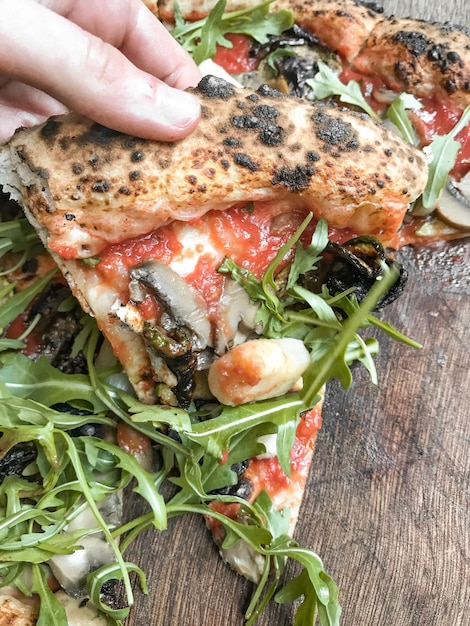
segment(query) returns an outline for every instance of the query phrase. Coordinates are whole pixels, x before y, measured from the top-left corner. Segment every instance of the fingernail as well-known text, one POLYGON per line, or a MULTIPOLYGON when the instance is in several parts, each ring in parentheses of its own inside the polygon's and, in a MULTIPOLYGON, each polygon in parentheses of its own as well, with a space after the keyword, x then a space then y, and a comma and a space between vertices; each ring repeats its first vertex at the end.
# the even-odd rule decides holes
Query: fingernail
POLYGON ((183 128, 187 126, 195 120, 200 115, 200 104, 198 99, 193 95, 187 92, 176 89, 163 84, 158 91, 158 105, 159 121, 165 124, 183 128))

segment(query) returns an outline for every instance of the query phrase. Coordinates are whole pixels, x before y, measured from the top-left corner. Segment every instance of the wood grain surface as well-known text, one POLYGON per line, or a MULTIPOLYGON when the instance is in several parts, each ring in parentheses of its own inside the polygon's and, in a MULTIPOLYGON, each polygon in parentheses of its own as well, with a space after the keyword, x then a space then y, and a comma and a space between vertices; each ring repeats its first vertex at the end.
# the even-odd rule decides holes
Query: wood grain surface
MULTIPOLYGON (((385 311, 386 319, 424 344, 420 352, 383 339, 378 365, 380 385, 375 389, 358 369, 353 388, 346 394, 335 384, 328 388, 323 424, 296 534, 299 544, 316 550, 323 558, 326 569, 338 583, 343 611, 342 626, 468 626, 470 622, 470 378, 469 374, 470 278, 468 244, 463 242, 421 250, 406 249, 399 255, 410 271, 409 285, 401 299, 385 311)), ((171 522, 167 532, 144 534, 126 556, 141 565, 148 574, 149 596, 139 595, 126 626, 243 626, 243 615, 253 587, 222 564, 201 519, 188 517, 171 522)), ((384 4, 388 13, 470 25, 470 3, 466 0, 387 0, 384 4)), ((294 623, 291 608, 272 604, 259 621, 259 626, 288 626, 294 623)), ((137 505, 131 498, 127 505, 134 510, 137 505)), ((291 577, 294 569, 288 568, 285 576, 291 577)))

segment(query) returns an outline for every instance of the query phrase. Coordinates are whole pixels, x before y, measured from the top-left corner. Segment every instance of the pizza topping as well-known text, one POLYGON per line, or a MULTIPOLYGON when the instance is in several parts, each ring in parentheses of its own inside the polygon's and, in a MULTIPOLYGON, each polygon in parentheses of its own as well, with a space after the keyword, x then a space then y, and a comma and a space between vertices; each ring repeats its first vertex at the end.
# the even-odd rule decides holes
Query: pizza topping
POLYGON ((175 25, 172 34, 193 57, 198 64, 208 58, 213 58, 216 52, 216 44, 222 43, 226 46, 231 47, 231 40, 225 38, 226 33, 249 35, 261 43, 266 41, 269 34, 279 34, 293 25, 293 17, 291 11, 283 10, 273 13, 269 11, 272 0, 237 11, 225 12, 226 0, 219 0, 211 11, 209 16, 201 20, 185 23, 179 7, 174 11, 175 25))
POLYGON ((459 121, 447 135, 435 135, 432 142, 428 147, 424 148, 431 156, 429 171, 428 181, 421 200, 421 205, 416 212, 419 215, 426 215, 433 211, 443 188, 445 187, 448 175, 455 165, 457 155, 461 145, 455 138, 468 124, 470 120, 470 104, 463 113, 459 121))
MULTIPOLYGON (((257 88, 263 83, 267 83, 281 92, 301 97, 308 96, 310 91, 307 82, 318 71, 318 62, 323 61, 336 69, 340 68, 340 61, 331 51, 320 45, 318 39, 312 34, 295 24, 292 28, 278 36, 270 36, 267 42, 263 44, 253 43, 249 51, 249 60, 257 66, 235 77, 246 87, 257 88)), ((219 62, 224 63, 224 58, 220 52, 219 56, 219 62)))
POLYGON ((366 296, 373 283, 383 270, 383 266, 393 266, 400 272, 397 280, 393 286, 376 305, 377 310, 387 306, 400 296, 405 287, 407 279, 407 273, 404 267, 397 263, 392 254, 388 256, 380 241, 372 237, 362 236, 345 241, 341 244, 329 241, 325 249, 322 259, 318 262, 316 271, 304 273, 301 284, 314 293, 321 293, 325 284, 331 294, 339 293, 354 289, 355 297, 360 301, 366 296))
POLYGON ((438 204, 436 210, 439 216, 447 223, 455 227, 466 231, 470 231, 470 172, 460 181, 456 182, 449 178, 447 184, 442 190, 438 200, 438 204))
MULTIPOLYGON (((293 479, 305 477, 304 465, 307 452, 312 450, 312 438, 301 439, 305 454, 297 444, 292 455, 292 438, 300 412, 318 400, 318 393, 327 377, 339 375, 346 387, 348 383, 344 368, 351 356, 348 346, 367 362, 373 349, 370 342, 351 345, 357 330, 367 318, 375 300, 389 285, 394 276, 385 274, 361 309, 351 302, 348 321, 338 335, 338 323, 311 293, 307 298, 316 310, 309 315, 320 322, 316 331, 319 348, 334 331, 333 349, 308 364, 301 392, 235 407, 202 405, 200 412, 191 407, 191 412, 172 407, 143 405, 116 386, 108 367, 96 369, 93 359, 99 334, 91 322, 84 340, 90 376, 60 374, 42 360, 33 362, 11 351, 2 353, 2 407, 9 422, 3 429, 2 444, 5 448, 22 433, 23 440, 38 450, 43 471, 29 476, 30 485, 20 477, 14 477, 14 497, 24 515, 30 515, 35 524, 35 533, 24 535, 24 525, 7 518, 2 548, 17 559, 37 558, 40 550, 61 554, 76 551, 76 544, 99 529, 110 545, 114 561, 88 576, 93 603, 112 619, 124 619, 128 609, 109 606, 103 601, 103 591, 111 579, 122 578, 130 603, 133 595, 129 575, 135 571, 145 586, 145 577, 137 567, 124 561, 116 541, 120 538, 122 552, 134 536, 152 525, 160 529, 165 527, 166 517, 190 512, 209 515, 219 523, 225 536, 229 533, 245 545, 258 563, 258 573, 263 581, 273 562, 276 576, 281 574, 285 558, 301 559, 308 576, 302 588, 310 601, 338 611, 334 583, 328 579, 317 556, 303 549, 300 558, 287 534, 290 515, 276 510, 269 497, 261 491, 254 502, 235 501, 235 519, 229 519, 208 502, 235 498, 216 494, 218 489, 240 482, 240 494, 251 496, 251 484, 230 467, 265 451, 257 437, 277 429, 276 446, 278 470, 268 472, 275 493, 291 463, 293 479), (133 426, 175 459, 177 474, 173 479, 182 489, 168 502, 164 503, 159 487, 171 468, 165 464, 155 475, 147 474, 128 453, 88 432, 72 438, 65 430, 91 421, 115 429, 116 423, 106 415, 109 411, 133 426), (152 511, 111 532, 96 502, 115 490, 119 490, 135 478, 137 482, 136 490, 148 501, 152 511), (75 530, 73 535, 61 532, 86 502, 96 518, 95 528, 75 530), (73 401, 91 408, 92 416, 58 412, 48 407, 51 400, 73 401), (27 554, 18 537, 28 541, 27 554), (24 397, 17 396, 19 379, 24 397), (240 446, 229 445, 236 440, 240 446)), ((258 283, 239 268, 237 275, 245 278, 253 287, 252 296, 258 295, 264 330, 276 331, 276 318, 284 309, 275 305, 271 322, 266 315, 266 303, 275 304, 280 291, 271 292, 275 269, 283 268, 283 259, 296 244, 309 222, 305 219, 302 227, 281 250, 258 283)), ((311 244, 297 250, 287 283, 292 287, 299 275, 315 264, 326 242, 326 225, 322 222, 311 244)), ((36 582, 32 590, 41 594, 42 617, 48 624, 48 609, 56 605, 46 584, 38 583, 41 569, 34 562, 31 566, 36 582)), ((305 324, 297 316, 309 316, 308 311, 294 310, 288 324, 305 324)), ((296 288, 292 291, 297 300, 307 293, 296 288)), ((304 433, 303 417, 296 429, 304 433)), ((335 305, 346 306, 337 295, 335 305)), ((280 290, 286 281, 278 277, 280 290)), ((279 500, 280 506, 289 506, 289 502, 279 500)), ((245 211, 244 215, 256 216, 256 212, 245 211)), ((256 601, 251 610, 257 613, 256 601)), ((97 269, 83 268, 88 273, 97 269)))
POLYGON ((131 281, 130 288, 135 298, 137 292, 135 282, 146 287, 157 297, 158 301, 170 315, 172 324, 190 329, 194 335, 192 342, 195 350, 201 350, 212 345, 211 330, 207 306, 204 300, 194 289, 166 264, 154 259, 150 259, 130 269, 130 275, 131 281))
POLYGON ((209 387, 213 395, 223 404, 230 406, 280 396, 293 389, 310 362, 309 352, 305 347, 303 341, 289 338, 280 339, 260 339, 248 341, 235 347, 213 363, 209 369, 208 380, 209 387))

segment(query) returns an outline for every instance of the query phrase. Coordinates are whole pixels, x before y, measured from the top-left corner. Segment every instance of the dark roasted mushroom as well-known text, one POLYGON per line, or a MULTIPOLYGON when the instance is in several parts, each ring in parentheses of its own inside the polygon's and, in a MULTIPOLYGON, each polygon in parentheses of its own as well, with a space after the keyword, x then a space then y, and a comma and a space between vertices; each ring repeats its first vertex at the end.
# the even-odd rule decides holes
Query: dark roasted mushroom
POLYGON ((250 55, 259 58, 259 65, 256 71, 246 73, 237 77, 245 86, 256 88, 264 82, 282 92, 301 97, 308 97, 312 89, 305 83, 308 79, 313 78, 318 71, 318 61, 320 60, 335 68, 341 68, 337 57, 331 50, 320 44, 318 38, 295 24, 292 28, 277 36, 270 36, 267 42, 261 44, 254 42, 250 50, 250 55))
POLYGON ((175 272, 171 268, 157 260, 150 259, 130 269, 130 290, 131 298, 138 302, 144 298, 146 293, 152 294, 156 299, 162 311, 157 323, 145 322, 142 334, 157 378, 163 384, 158 387, 157 392, 162 402, 188 408, 191 401, 195 385, 194 378, 197 368, 208 367, 212 359, 205 354, 212 345, 212 330, 206 303, 200 295, 175 272))
POLYGON ((83 373, 87 371, 86 361, 82 353, 72 357, 71 353, 75 338, 83 327, 82 321, 83 313, 78 303, 74 300, 68 287, 62 283, 54 282, 49 284, 46 288, 34 301, 26 315, 26 323, 31 323, 35 318, 39 320, 36 324, 34 330, 41 356, 45 356, 53 366, 66 373, 83 373), (68 306, 64 306, 67 301, 68 306))
MULTIPOLYGON (((4 480, 6 476, 21 476, 28 465, 36 460, 37 454, 37 450, 35 446, 27 444, 18 444, 6 452, 0 459, 0 484, 4 480)), ((0 441, 0 456, 1 454, 1 439, 0 441)))
POLYGON ((383 264, 396 267, 399 272, 399 278, 387 294, 385 294, 377 304, 376 309, 381 309, 395 300, 403 291, 407 278, 407 271, 391 256, 387 255, 380 241, 370 236, 362 236, 350 240, 341 245, 332 242, 328 243, 317 271, 306 274, 304 278, 305 286, 312 291, 320 293, 322 284, 325 284, 332 295, 354 288, 354 292, 359 302, 365 297, 377 278, 383 271, 383 264))

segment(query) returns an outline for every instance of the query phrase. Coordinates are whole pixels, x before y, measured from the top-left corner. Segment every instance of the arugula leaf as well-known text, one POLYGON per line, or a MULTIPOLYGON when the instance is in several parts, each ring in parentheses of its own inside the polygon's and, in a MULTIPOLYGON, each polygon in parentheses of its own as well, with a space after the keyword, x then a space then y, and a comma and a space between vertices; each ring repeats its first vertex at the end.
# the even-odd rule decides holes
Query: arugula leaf
POLYGON ((328 244, 328 226, 326 220, 320 219, 317 225, 310 244, 304 248, 299 242, 297 245, 294 259, 291 265, 286 287, 288 289, 292 288, 302 274, 312 270, 316 269, 316 265, 321 258, 321 254, 328 244))
POLYGON ((65 609, 59 602, 47 583, 45 572, 40 565, 32 565, 33 577, 33 591, 39 594, 40 600, 40 607, 37 622, 37 626, 67 626, 68 622, 65 609))
MULTIPOLYGON (((14 268, 19 267, 27 260, 45 252, 44 248, 35 230, 25 217, 3 222, 0 222, 0 258, 9 253, 18 253, 22 255, 14 268)), ((8 271, 12 271, 11 267, 8 271)))
POLYGON ((306 83, 313 91, 314 97, 321 100, 331 96, 339 96, 340 101, 359 107, 375 120, 380 121, 379 117, 369 105, 362 94, 360 86, 358 82, 353 80, 349 81, 347 85, 344 84, 328 65, 320 61, 318 63, 318 72, 312 79, 308 79, 306 83))
POLYGON ((388 108, 386 112, 387 117, 395 126, 399 131, 405 140, 412 145, 416 145, 417 143, 416 135, 413 127, 406 112, 407 109, 416 110, 422 109, 422 105, 413 95, 406 93, 401 93, 392 103, 388 108))
POLYGON ((4 328, 6 326, 20 315, 30 303, 36 295, 43 291, 52 278, 57 273, 58 269, 53 269, 43 277, 35 281, 25 289, 11 296, 2 306, 0 312, 0 328, 4 328))
POLYGON ((128 562, 124 562, 124 570, 117 563, 112 563, 105 565, 89 574, 87 578, 87 582, 90 593, 90 598, 94 605, 99 609, 110 619, 115 620, 119 623, 128 616, 130 607, 128 606, 119 609, 111 607, 103 602, 102 597, 102 591, 103 587, 108 581, 115 580, 123 580, 123 578, 128 578, 130 573, 137 573, 139 580, 141 589, 146 595, 148 592, 145 574, 140 568, 133 564, 128 562))
POLYGON ((107 451, 116 458, 116 466, 121 468, 136 479, 137 485, 133 490, 144 498, 150 505, 154 513, 154 525, 157 530, 161 530, 165 529, 167 524, 166 515, 165 504, 162 496, 155 491, 152 474, 143 469, 136 459, 117 446, 100 439, 95 438, 83 437, 83 441, 93 444, 96 448, 107 451))
POLYGON ((186 437, 204 447, 206 452, 217 458, 221 458, 224 451, 228 449, 231 438, 236 434, 247 430, 266 422, 277 424, 291 420, 296 420, 300 411, 305 410, 305 406, 296 394, 292 394, 283 397, 260 401, 252 404, 247 404, 235 407, 223 407, 220 415, 212 419, 193 425, 192 431, 185 433, 186 437))
POLYGON ((269 13, 269 7, 273 0, 268 1, 256 6, 232 12, 225 12, 226 0, 219 0, 207 17, 199 21, 187 23, 183 20, 180 9, 175 9, 175 27, 171 32, 173 36, 193 57, 197 64, 208 58, 212 58, 216 52, 216 46, 232 47, 231 42, 224 36, 228 33, 237 33, 251 36, 260 43, 265 43, 268 39, 268 35, 278 35, 292 26, 294 19, 292 12, 284 10, 274 13, 269 13))
POLYGON ((301 397, 307 405, 312 403, 325 382, 333 377, 338 378, 345 389, 349 388, 352 381, 352 376, 345 357, 348 346, 355 337, 358 330, 380 299, 398 279, 398 270, 392 266, 391 268, 384 266, 384 271, 361 304, 344 323, 340 332, 334 342, 331 350, 308 368, 304 375, 304 386, 301 392, 301 397))
POLYGON ((463 112, 459 121, 449 133, 445 136, 435 135, 432 142, 429 147, 432 159, 429 165, 429 172, 427 184, 422 196, 422 204, 424 208, 431 212, 434 208, 442 190, 446 183, 447 177, 454 165, 459 150, 462 146, 455 138, 470 122, 470 104, 463 112))
POLYGON ((41 407, 38 407, 38 413, 42 411, 42 407, 61 403, 67 403, 72 400, 83 408, 90 409, 97 413, 103 411, 108 407, 94 393, 89 377, 83 374, 64 374, 52 366, 45 357, 40 357, 37 361, 33 361, 20 353, 10 352, 0 356, 0 379, 11 394, 19 398, 28 398, 37 402, 41 407))

